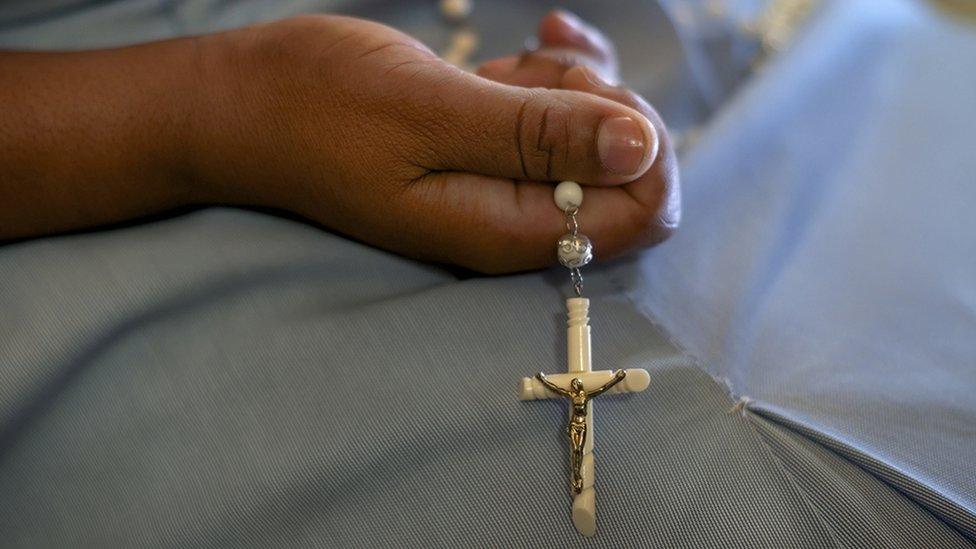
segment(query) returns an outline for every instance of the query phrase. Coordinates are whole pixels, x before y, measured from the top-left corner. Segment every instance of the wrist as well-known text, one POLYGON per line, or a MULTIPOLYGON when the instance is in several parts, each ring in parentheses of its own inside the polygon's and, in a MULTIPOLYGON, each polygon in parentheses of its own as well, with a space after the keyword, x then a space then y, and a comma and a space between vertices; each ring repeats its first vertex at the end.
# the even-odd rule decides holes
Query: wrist
MULTIPOLYGON (((302 129, 312 114, 308 110, 309 102, 297 82, 303 81, 296 72, 309 69, 305 57, 309 53, 298 47, 303 29, 321 31, 327 16, 303 17, 193 38, 197 73, 191 93, 194 100, 185 104, 182 155, 181 164, 191 180, 190 198, 197 203, 247 205, 294 209, 296 185, 289 176, 302 164, 300 152, 311 145, 302 129)), ((322 66, 318 64, 318 82, 325 82, 322 66)))
POLYGON ((169 166, 181 183, 183 196, 188 205, 202 205, 234 203, 234 194, 229 184, 234 178, 227 170, 237 164, 232 141, 227 137, 236 133, 234 129, 243 107, 240 103, 232 74, 236 56, 225 32, 182 39, 186 64, 177 68, 173 77, 168 80, 174 100, 169 103, 170 118, 174 120, 175 135, 172 153, 169 157, 169 166))
POLYGON ((106 67, 123 66, 129 68, 126 77, 128 90, 116 105, 118 125, 126 133, 119 139, 128 142, 130 179, 141 182, 144 190, 150 191, 157 197, 154 210, 207 203, 211 196, 206 179, 201 177, 198 168, 206 153, 206 136, 207 114, 213 107, 210 79, 207 74, 208 63, 199 37, 192 37, 144 44, 107 52, 114 57, 103 62, 106 67))

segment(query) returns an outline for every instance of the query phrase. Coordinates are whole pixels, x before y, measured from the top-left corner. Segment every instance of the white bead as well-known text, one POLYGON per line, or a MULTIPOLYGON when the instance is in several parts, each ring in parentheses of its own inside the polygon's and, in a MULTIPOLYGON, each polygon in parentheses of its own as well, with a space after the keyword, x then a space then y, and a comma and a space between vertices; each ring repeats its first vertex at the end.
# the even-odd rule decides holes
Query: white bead
POLYGON ((559 209, 565 211, 574 208, 579 208, 583 200, 583 191, 580 185, 572 181, 563 181, 556 186, 554 192, 554 201, 559 209))

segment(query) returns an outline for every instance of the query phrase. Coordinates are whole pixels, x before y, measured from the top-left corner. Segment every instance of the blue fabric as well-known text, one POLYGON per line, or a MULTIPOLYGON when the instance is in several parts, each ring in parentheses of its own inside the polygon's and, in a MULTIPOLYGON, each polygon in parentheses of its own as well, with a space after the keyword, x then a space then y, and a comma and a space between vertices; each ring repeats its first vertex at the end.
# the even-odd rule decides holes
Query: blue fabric
MULTIPOLYGON (((798 43, 727 106, 683 162, 687 217, 675 240, 638 257, 595 267, 588 277, 597 368, 648 367, 653 379, 649 391, 595 403, 599 534, 583 541, 569 525, 563 402, 516 402, 515 383, 526 374, 564 369, 564 271, 507 277, 467 278, 370 248, 301 224, 241 210, 213 209, 143 226, 21 243, 0 248, 0 530, 10 546, 353 546, 964 547, 973 546, 973 356, 973 313, 972 158, 965 131, 973 122, 973 34, 903 1, 828 5, 798 43)), ((173 17, 148 17, 149 9, 138 18, 164 34, 173 17)), ((215 18, 222 24, 245 17, 255 3, 215 18)), ((149 4, 108 3, 99 9, 137 12, 149 4)), ((12 30, 7 43, 25 39, 12 30)))
POLYGON ((976 243, 976 157, 972 153, 971 135, 976 117, 976 35, 971 28, 955 24, 913 2, 834 2, 791 52, 765 71, 712 126, 684 163, 686 207, 684 227, 674 239, 643 257, 634 293, 649 312, 716 376, 727 380, 735 393, 751 399, 750 410, 797 425, 896 485, 968 535, 976 534, 976 475, 972 474, 976 447, 976 243))
MULTIPOLYGON (((0 375, 0 529, 11 546, 555 546, 582 544, 570 523, 564 434, 565 404, 553 401, 523 403, 514 399, 517 380, 533 371, 564 369, 564 272, 465 280, 301 225, 248 212, 215 209, 143 227, 14 245, 0 253, 4 369, 0 375)), ((965 546, 959 534, 859 469, 801 449, 793 433, 757 430, 758 417, 733 413, 729 393, 665 338, 623 293, 624 282, 603 268, 589 277, 596 366, 650 368, 654 381, 646 393, 597 402, 596 446, 600 531, 590 546, 818 547, 847 541, 890 539, 892 547, 965 546), (843 506, 811 500, 808 491, 834 493, 837 485, 856 495, 843 506), (828 481, 808 484, 792 468, 828 481)))

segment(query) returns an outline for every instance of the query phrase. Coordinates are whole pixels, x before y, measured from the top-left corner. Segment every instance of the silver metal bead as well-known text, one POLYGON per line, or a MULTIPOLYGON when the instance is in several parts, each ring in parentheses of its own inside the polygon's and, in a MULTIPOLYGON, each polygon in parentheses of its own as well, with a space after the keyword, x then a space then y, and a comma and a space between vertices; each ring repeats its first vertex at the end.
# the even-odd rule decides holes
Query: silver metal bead
POLYGON ((581 267, 591 262, 593 258, 592 244, 588 237, 581 235, 566 234, 561 237, 557 243, 557 253, 559 262, 564 266, 571 269, 581 267))

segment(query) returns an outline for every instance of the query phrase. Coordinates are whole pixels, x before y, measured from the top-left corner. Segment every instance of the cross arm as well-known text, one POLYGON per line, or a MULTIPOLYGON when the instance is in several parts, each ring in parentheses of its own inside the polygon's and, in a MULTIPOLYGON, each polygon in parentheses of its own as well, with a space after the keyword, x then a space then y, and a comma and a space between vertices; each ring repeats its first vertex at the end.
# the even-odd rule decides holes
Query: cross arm
POLYGON ((618 370, 610 380, 603 385, 592 391, 587 391, 587 398, 594 398, 604 393, 625 379, 626 375, 626 370, 618 370))
MULTIPOLYGON (((600 370, 587 372, 570 372, 547 375, 546 378, 558 387, 569 387, 572 378, 580 378, 586 391, 593 391, 613 381, 616 372, 609 370, 600 370)), ((620 381, 607 390, 608 394, 639 392, 644 390, 649 386, 650 376, 645 369, 635 368, 626 370, 626 376, 620 381)), ((564 398, 563 396, 549 389, 538 379, 534 377, 526 377, 521 380, 519 391, 519 400, 532 400, 558 398, 564 398)))

